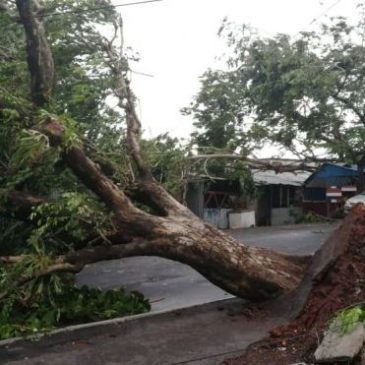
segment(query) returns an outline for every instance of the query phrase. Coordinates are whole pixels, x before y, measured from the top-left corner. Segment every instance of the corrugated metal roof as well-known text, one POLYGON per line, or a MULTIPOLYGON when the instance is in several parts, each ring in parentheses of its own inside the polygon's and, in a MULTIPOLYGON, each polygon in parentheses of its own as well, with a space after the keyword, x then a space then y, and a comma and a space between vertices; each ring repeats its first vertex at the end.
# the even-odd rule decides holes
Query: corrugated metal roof
POLYGON ((347 176, 333 176, 331 177, 319 178, 315 178, 307 183, 306 181, 305 186, 305 187, 324 188, 334 186, 341 187, 347 185, 354 185, 355 183, 355 177, 347 176))
POLYGON ((254 180, 256 184, 265 185, 276 185, 278 184, 296 186, 302 186, 305 181, 312 173, 305 171, 299 171, 294 173, 292 172, 286 172, 276 173, 275 171, 269 170, 264 171, 260 170, 253 170, 252 172, 254 180))
MULTIPOLYGON (((350 164, 352 165, 345 163, 325 163, 328 165, 338 166, 344 168, 357 171, 358 168, 356 164, 350 164)), ((365 167, 364 170, 365 172, 365 167)))
POLYGON ((358 174, 357 171, 357 167, 354 165, 337 164, 329 163, 325 163, 306 180, 305 185, 309 187, 314 187, 318 186, 319 187, 335 185, 341 184, 340 183, 341 178, 343 181, 341 185, 350 183, 352 179, 356 178, 358 174))

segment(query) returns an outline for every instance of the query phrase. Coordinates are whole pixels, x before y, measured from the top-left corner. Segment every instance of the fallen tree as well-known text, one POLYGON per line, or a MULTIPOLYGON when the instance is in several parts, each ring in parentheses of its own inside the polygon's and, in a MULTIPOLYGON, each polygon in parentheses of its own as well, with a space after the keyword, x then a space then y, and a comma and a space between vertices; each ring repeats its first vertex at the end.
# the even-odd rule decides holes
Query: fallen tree
MULTIPOLYGON (((42 18, 38 15, 40 11, 36 1, 17 0, 16 4, 21 22, 25 30, 27 46, 27 60, 31 81, 31 114, 21 110, 20 116, 27 115, 26 120, 33 120, 32 128, 48 138, 50 145, 61 150, 62 160, 78 178, 105 206, 113 215, 114 232, 112 245, 89 246, 86 241, 82 248, 54 256, 50 263, 45 267, 20 276, 15 283, 21 285, 33 279, 65 271, 77 272, 90 263, 136 255, 152 255, 164 257, 190 265, 213 283, 233 294, 254 301, 272 298, 294 289, 301 280, 306 260, 287 256, 269 250, 245 245, 200 220, 184 206, 175 200, 160 184, 155 181, 143 157, 140 146, 141 125, 135 109, 134 98, 126 76, 125 63, 121 52, 116 50, 112 42, 104 40, 95 45, 104 51, 114 82, 114 93, 124 111, 127 124, 127 134, 126 143, 135 168, 134 190, 140 192, 144 196, 143 203, 148 209, 141 209, 109 178, 104 174, 100 166, 88 157, 80 139, 65 143, 68 129, 56 115, 50 115, 43 118, 40 124, 35 117, 40 110, 47 110, 51 104, 55 70, 51 49, 47 40, 42 18)), ((3 257, 2 262, 10 266, 24 259, 26 255, 15 257, 3 257)), ((13 192, 11 196, 21 196, 20 192, 13 192)), ((1 105, 6 105, 6 100, 2 100, 1 105)), ((116 31, 121 24, 115 24, 116 31)), ((27 198, 26 205, 31 201, 27 198)), ((6 290, 2 295, 6 297, 6 290)))
MULTIPOLYGON (((311 335, 301 355, 305 356, 316 341, 315 323, 322 325, 335 311, 356 299, 362 299, 359 293, 365 268, 362 262, 364 233, 363 229, 365 212, 358 207, 331 239, 312 259, 292 257, 261 248, 252 247, 236 241, 231 237, 200 220, 170 195, 153 177, 146 163, 140 146, 141 124, 135 109, 134 98, 128 81, 125 60, 110 41, 98 37, 98 43, 84 45, 100 49, 106 58, 113 81, 113 91, 124 111, 127 124, 126 142, 133 166, 134 179, 124 191, 113 177, 113 170, 104 159, 102 164, 90 151, 84 136, 74 135, 61 116, 51 113, 55 71, 51 48, 47 40, 41 10, 35 0, 17 0, 16 4, 21 22, 25 30, 27 45, 27 58, 31 82, 30 100, 6 98, 0 88, 0 102, 1 122, 5 122, 5 116, 8 110, 15 111, 23 129, 46 141, 47 148, 59 151, 60 158, 57 164, 71 171, 86 189, 81 199, 96 198, 102 205, 94 205, 96 216, 91 220, 77 220, 71 227, 75 230, 75 225, 87 231, 106 215, 111 214, 111 224, 108 231, 98 235, 90 234, 72 245, 73 237, 66 236, 62 238, 70 244, 66 247, 55 240, 46 241, 46 248, 35 245, 36 251, 22 250, 15 255, 1 255, 0 260, 2 273, 14 272, 9 279, 1 282, 0 298, 1 302, 25 285, 32 284, 28 293, 19 299, 24 303, 36 298, 37 290, 35 285, 41 280, 62 273, 77 273, 86 265, 103 260, 109 260, 138 255, 160 256, 188 264, 214 283, 232 294, 255 302, 281 297, 267 302, 266 308, 290 312, 294 322, 273 332, 274 337, 252 347, 244 357, 232 363, 263 364, 253 354, 259 350, 273 364, 272 349, 286 347, 296 348, 298 341, 305 342, 309 330, 311 335), (24 263, 37 262, 30 270, 24 263)), ((41 206, 48 215, 47 205, 54 200, 61 200, 60 196, 39 196, 19 181, 6 194, 1 213, 42 229, 30 216, 34 215, 41 206)), ((248 159, 247 165, 283 171, 285 167, 248 159)), ((282 350, 276 350, 279 365, 284 358, 282 350)), ((292 352, 286 359, 297 360, 296 353, 292 352)), ((296 166, 289 163, 288 170, 295 171, 296 166)), ((116 33, 122 24, 116 22, 115 27, 116 33)), ((83 199, 76 204, 82 206, 83 199)))

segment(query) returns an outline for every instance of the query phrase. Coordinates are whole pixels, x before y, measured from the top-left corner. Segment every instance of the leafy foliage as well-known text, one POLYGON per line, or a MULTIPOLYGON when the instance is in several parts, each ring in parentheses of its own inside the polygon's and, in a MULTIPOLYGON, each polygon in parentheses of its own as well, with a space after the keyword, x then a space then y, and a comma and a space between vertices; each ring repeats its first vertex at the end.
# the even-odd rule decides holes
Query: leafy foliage
MULTIPOLYGON (((127 293, 122 289, 109 290, 105 292, 98 289, 94 289, 85 287, 78 288, 69 283, 64 280, 59 280, 57 289, 54 293, 50 292, 42 295, 38 295, 37 300, 22 303, 14 299, 6 301, 5 305, 2 305, 0 311, 0 339, 17 336, 30 335, 40 332, 48 331, 56 327, 106 319, 122 316, 142 313, 148 311, 150 308, 148 301, 140 294, 135 292, 127 293)), ((41 286, 39 284, 36 290, 40 291, 41 286)))
POLYGON ((309 212, 304 214, 301 212, 299 213, 292 209, 292 210, 289 211, 290 215, 295 219, 295 223, 298 224, 307 224, 320 223, 324 223, 333 222, 333 218, 329 218, 316 214, 313 212, 309 212))
POLYGON ((150 140, 146 140, 142 141, 142 147, 145 153, 147 163, 151 166, 151 170, 156 180, 160 182, 171 194, 180 199, 189 163, 188 158, 190 151, 190 145, 182 145, 177 138, 172 138, 166 134, 164 134, 150 140))
POLYGON ((319 31, 302 33, 298 38, 292 39, 288 35, 280 34, 271 38, 261 38, 248 26, 237 26, 225 20, 220 31, 221 36, 225 38, 232 52, 227 61, 228 71, 215 71, 209 70, 202 76, 201 89, 190 107, 185 110, 195 117, 197 129, 195 140, 201 146, 211 143, 219 147, 229 146, 234 139, 233 147, 238 147, 249 152, 257 141, 259 147, 264 142, 276 143, 302 157, 312 158, 318 150, 329 156, 335 156, 351 163, 358 163, 363 156, 363 144, 365 133, 365 93, 364 84, 365 50, 361 43, 363 39, 363 24, 356 26, 349 24, 342 18, 336 18, 327 24, 323 24, 319 31))
POLYGON ((257 187, 254 182, 251 170, 241 161, 235 161, 230 171, 225 176, 229 179, 233 180, 237 180, 240 184, 242 191, 243 196, 251 198, 257 197, 259 193, 257 187))
POLYGON ((365 310, 363 306, 358 305, 353 307, 352 307, 339 312, 336 316, 335 315, 334 321, 339 322, 341 326, 341 330, 343 334, 350 332, 356 325, 360 323, 364 325, 365 327, 365 310))
MULTIPOLYGON (((29 100, 29 73, 26 60, 24 31, 21 23, 14 21, 18 16, 14 2, 6 0, 0 5, 0 201, 0 255, 21 256, 21 261, 14 263, 0 263, 0 338, 44 330, 66 324, 143 312, 149 309, 148 302, 136 293, 127 294, 120 290, 104 292, 95 289, 75 288, 72 274, 56 274, 32 280, 28 279, 56 264, 55 257, 95 243, 109 245, 107 236, 114 232, 113 217, 88 189, 77 180, 62 160, 62 149, 82 145, 89 155, 105 170, 109 169, 111 177, 119 186, 124 187, 133 179, 132 168, 125 150, 124 115, 121 110, 112 107, 111 99, 115 80, 110 74, 104 36, 100 33, 100 29, 113 33, 118 15, 109 0, 39 1, 43 8, 40 15, 45 25, 56 67, 56 81, 51 103, 42 110, 36 110, 29 100), (13 190, 40 198, 44 201, 25 214, 18 214, 22 207, 7 210, 13 190), (52 147, 48 137, 42 133, 42 125, 53 119, 59 121, 65 129, 62 138, 62 147, 52 147), (97 7, 99 11, 83 12, 91 7, 97 7), (53 12, 61 13, 57 16, 46 16, 53 12)), ((130 49, 122 56, 127 59, 135 56, 130 49)))
POLYGON ((9 237, 14 239, 11 253, 22 253, 22 259, 11 266, 0 266, 0 338, 47 330, 57 326, 144 312, 149 309, 148 301, 137 293, 126 294, 122 289, 103 293, 101 290, 84 288, 79 289, 74 287, 72 276, 56 274, 29 280, 36 272, 41 272, 56 263, 53 258, 59 254, 66 253, 79 244, 93 232, 100 236, 104 236, 102 232, 111 224, 108 214, 103 214, 103 209, 100 204, 84 194, 72 193, 66 193, 52 203, 44 203, 35 208, 29 218, 34 224, 34 229, 23 232, 23 237, 16 233, 20 223, 15 221, 1 236, 1 241, 9 237), (16 246, 14 244, 18 239, 25 239, 16 246), (20 279, 24 283, 20 288, 17 284, 20 279), (1 298, 5 292, 6 296, 1 298))
POLYGON ((183 114, 192 115, 195 120, 194 125, 198 130, 192 134, 193 142, 197 144, 200 151, 207 154, 207 149, 224 150, 228 152, 234 152, 238 147, 247 154, 251 148, 249 145, 248 133, 244 118, 246 113, 242 107, 241 98, 242 91, 235 86, 236 81, 233 73, 227 72, 208 70, 203 76, 201 80, 201 90, 190 107, 182 110, 183 114))
POLYGON ((77 247, 77 244, 90 237, 103 237, 107 241, 105 237, 107 233, 113 231, 112 217, 100 203, 84 193, 70 192, 61 194, 54 201, 41 204, 34 208, 30 216, 30 220, 34 223, 35 227, 28 239, 28 243, 35 248, 40 246, 47 247, 46 251, 54 253, 63 248, 77 247))

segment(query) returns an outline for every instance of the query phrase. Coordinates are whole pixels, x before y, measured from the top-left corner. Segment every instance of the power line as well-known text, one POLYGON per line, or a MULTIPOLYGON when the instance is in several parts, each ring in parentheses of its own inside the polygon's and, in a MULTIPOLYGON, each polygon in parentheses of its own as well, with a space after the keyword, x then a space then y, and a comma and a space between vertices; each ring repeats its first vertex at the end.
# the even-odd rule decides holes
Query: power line
POLYGON ((150 77, 151 78, 156 77, 152 74, 143 72, 137 71, 130 69, 129 70, 129 71, 135 74, 142 76, 150 77))
POLYGON ((73 10, 69 10, 62 12, 54 12, 41 14, 37 17, 42 18, 43 18, 51 16, 61 16, 67 14, 79 14, 108 9, 122 7, 139 5, 164 1, 165 0, 146 0, 142 1, 132 2, 127 3, 112 5, 112 4, 104 6, 94 7, 89 8, 87 9, 73 10))
POLYGON ((319 19, 324 16, 331 10, 341 2, 343 0, 338 0, 336 1, 331 5, 327 8, 320 14, 309 23, 309 26, 313 24, 319 19))
POLYGON ((310 26, 318 21, 319 19, 328 14, 329 10, 330 11, 339 4, 342 0, 337 0, 324 10, 324 11, 314 18, 313 18, 309 24, 301 30, 296 33, 293 37, 294 38, 295 38, 302 32, 310 26))

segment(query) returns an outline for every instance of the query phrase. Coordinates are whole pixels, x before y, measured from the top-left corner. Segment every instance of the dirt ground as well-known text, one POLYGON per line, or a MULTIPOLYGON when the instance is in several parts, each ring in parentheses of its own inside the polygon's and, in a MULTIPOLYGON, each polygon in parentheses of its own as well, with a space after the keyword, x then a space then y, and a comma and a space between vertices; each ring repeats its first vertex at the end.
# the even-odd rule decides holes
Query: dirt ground
MULTIPOLYGON (((283 306, 282 310, 287 310, 286 306, 292 303, 292 307, 299 305, 301 310, 289 324, 273 329, 268 337, 261 341, 252 345, 238 358, 225 360, 224 365, 287 365, 301 362, 314 363, 313 354, 321 339, 326 325, 336 311, 346 307, 365 300, 365 208, 357 206, 346 218, 337 231, 330 237, 328 241, 315 257, 300 287, 288 297, 280 300, 272 305, 278 310, 281 304, 283 306)), ((265 316, 265 311, 272 310, 267 304, 260 309, 255 308, 253 314, 249 311, 245 314, 257 318, 258 315, 265 316)))

